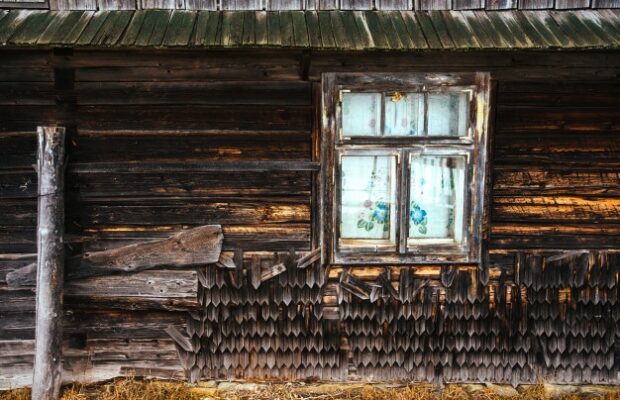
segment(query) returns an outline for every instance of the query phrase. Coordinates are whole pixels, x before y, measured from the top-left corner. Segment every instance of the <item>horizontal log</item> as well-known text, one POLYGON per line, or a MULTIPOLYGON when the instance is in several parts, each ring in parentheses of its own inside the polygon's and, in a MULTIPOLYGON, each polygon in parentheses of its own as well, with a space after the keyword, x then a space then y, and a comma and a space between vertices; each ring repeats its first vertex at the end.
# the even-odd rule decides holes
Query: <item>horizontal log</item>
MULTIPOLYGON (((88 253, 67 260, 65 276, 67 280, 120 273, 135 272, 162 266, 184 267, 214 263, 218 260, 220 256, 223 237, 220 226, 203 226, 179 232, 166 239, 130 245, 103 251, 88 253)), ((33 285, 36 278, 36 268, 34 263, 7 274, 6 279, 8 284, 12 286, 33 285)))
POLYGON ((0 199, 19 198, 36 198, 38 185, 36 172, 32 168, 28 169, 5 169, 0 168, 0 199))
MULTIPOLYGON (((139 312, 122 310, 70 309, 66 306, 63 331, 67 335, 79 333, 86 334, 91 338, 102 338, 106 339, 117 338, 127 339, 136 338, 165 338, 164 329, 171 325, 182 327, 186 323, 187 311, 180 312, 163 310, 140 310, 139 312)), ((8 340, 34 339, 34 312, 0 313, 0 338, 8 340)))
MULTIPOLYGON (((227 225, 223 227, 224 237, 223 248, 228 249, 242 248, 246 251, 279 251, 292 249, 305 250, 310 247, 310 222, 296 223, 241 225, 227 225)), ((97 251, 150 239, 165 237, 170 232, 185 228, 187 227, 182 225, 131 225, 127 226, 101 226, 93 228, 78 229, 73 233, 67 235, 65 239, 70 246, 80 247, 87 251, 97 251)))
POLYGON ((152 310, 184 311, 201 308, 198 299, 198 280, 195 270, 164 270, 142 271, 134 274, 93 277, 67 282, 65 288, 65 304, 69 307, 77 309, 99 309, 152 310))
POLYGON ((545 221, 572 222, 579 221, 587 223, 620 223, 620 199, 616 198, 579 197, 575 196, 521 197, 514 196, 506 197, 494 196, 492 210, 492 221, 513 221, 522 222, 527 220, 532 221, 545 221))
POLYGON ((0 81, 0 105, 55 105, 55 94, 56 94, 53 81, 45 82, 4 82, 0 81))
MULTIPOLYGON (((125 310, 154 310, 185 311, 200 308, 197 296, 197 285, 198 279, 194 270, 161 270, 143 271, 127 275, 114 275, 85 278, 66 282, 64 294, 64 304, 68 307, 76 309, 125 310)), ((34 289, 30 287, 15 288, 0 284, 0 313, 7 312, 35 312, 35 296, 34 289)))
MULTIPOLYGON (((85 67, 76 69, 75 76, 76 82, 102 82, 125 81, 129 82, 142 81, 181 81, 228 80, 232 81, 247 80, 253 81, 262 79, 275 81, 288 80, 298 80, 302 78, 299 65, 263 65, 253 66, 251 62, 244 65, 231 65, 227 67, 211 66, 200 69, 185 65, 171 69, 159 67, 129 67, 125 66, 117 67, 85 67)), ((48 76, 42 71, 34 69, 30 73, 29 80, 45 80, 48 76)), ((4 76, 10 77, 19 75, 6 72, 4 76)))
MULTIPOLYGON (((119 104, 146 105, 156 104, 211 105, 248 105, 252 104, 271 105, 310 105, 310 83, 301 81, 245 81, 183 82, 76 82, 73 92, 78 104, 85 105, 119 104)), ((29 92, 21 93, 26 90, 20 85, 16 85, 7 87, 12 92, 0 97, 0 105, 4 98, 11 99, 28 99, 29 92)))
MULTIPOLYGON (((77 106, 75 112, 62 118, 64 124, 78 126, 83 129, 99 129, 103 130, 126 129, 203 129, 206 125, 213 129, 300 130, 309 130, 311 115, 309 106, 281 106, 265 105, 243 106, 206 106, 152 105, 148 106, 130 105, 116 105, 110 106, 103 105, 99 106, 77 106), (115 118, 108 118, 113 114, 115 118)), ((0 106, 0 120, 5 130, 30 130, 31 125, 54 119, 58 120, 55 107, 47 106, 30 106, 0 106)))
MULTIPOLYGON (((201 198, 197 197, 180 199, 170 198, 161 199, 148 197, 146 198, 114 198, 83 201, 69 201, 67 220, 69 224, 75 223, 77 227, 87 228, 110 225, 164 225, 181 224, 185 225, 196 224, 229 224, 238 225, 299 223, 310 222, 310 199, 306 197, 293 198, 257 197, 233 198, 201 198)), ((72 227, 67 227, 69 233, 72 227)))
POLYGON ((555 194, 560 195, 601 196, 620 196, 620 172, 615 168, 604 170, 599 168, 577 169, 566 169, 558 166, 554 168, 526 167, 513 168, 507 167, 498 167, 494 169, 493 195, 524 195, 528 194, 549 195, 555 194))
MULTIPOLYGON (((218 176, 222 176, 221 172, 233 172, 237 173, 250 172, 267 172, 292 171, 318 171, 320 166, 319 162, 292 160, 286 160, 270 161, 267 160, 263 161, 210 161, 196 162, 188 161, 183 163, 173 162, 164 162, 116 163, 106 162, 70 164, 70 172, 81 174, 98 174, 113 173, 118 174, 143 173, 178 173, 195 174, 211 172, 218 172, 218 176)), ((116 179, 118 181, 123 175, 116 179)), ((222 186, 222 181, 218 183, 222 186)))
MULTIPOLYGON (((246 195, 265 196, 282 195, 309 196, 311 189, 311 174, 307 171, 299 171, 299 169, 313 167, 306 162, 293 161, 289 163, 283 162, 279 165, 272 162, 259 162, 250 164, 241 161, 237 163, 226 163, 233 171, 226 171, 221 163, 196 164, 194 169, 191 165, 176 165, 172 168, 179 168, 181 172, 174 172, 159 163, 162 171, 136 172, 118 172, 118 170, 127 166, 109 166, 111 172, 104 172, 107 168, 91 164, 73 165, 66 178, 69 197, 89 198, 100 197, 131 197, 152 196, 156 197, 175 196, 242 196, 246 195), (247 168, 273 169, 267 171, 243 170, 247 168), (211 164, 217 171, 204 171, 211 164), (288 170, 276 171, 280 167, 288 170), (75 172, 76 169, 89 172, 75 172), (101 168, 95 173, 96 168, 101 168), (271 165, 259 165, 265 163, 271 165)), ((7 183, 4 189, 0 185, 0 197, 27 197, 30 188, 27 175, 15 175, 13 182, 7 183)), ((148 170, 148 165, 138 164, 133 168, 148 170)))
MULTIPOLYGON (((0 81, 5 82, 37 82, 46 83, 53 82, 53 69, 48 66, 31 66, 21 66, 14 68, 7 67, 0 69, 0 81)), ((3 59, 7 58, 3 53, 3 59)))
POLYGON ((201 130, 181 130, 180 125, 168 130, 161 129, 145 130, 143 126, 135 130, 126 130, 126 126, 118 130, 106 131, 80 129, 78 135, 74 140, 76 144, 73 150, 70 164, 105 162, 113 163, 132 162, 139 164, 144 162, 191 163, 195 165, 226 161, 285 161, 289 160, 310 161, 310 128, 300 127, 296 130, 291 130, 294 126, 290 125, 284 130, 280 131, 254 125, 252 130, 204 130, 204 123, 201 130))

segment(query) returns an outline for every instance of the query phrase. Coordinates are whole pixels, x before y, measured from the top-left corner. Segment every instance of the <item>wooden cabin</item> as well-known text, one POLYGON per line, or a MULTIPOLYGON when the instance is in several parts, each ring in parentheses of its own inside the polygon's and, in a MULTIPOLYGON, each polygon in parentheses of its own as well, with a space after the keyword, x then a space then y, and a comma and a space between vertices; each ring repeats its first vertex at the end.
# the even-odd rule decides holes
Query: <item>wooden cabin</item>
POLYGON ((129 375, 198 380, 230 379, 325 380, 533 383, 538 382, 620 384, 620 1, 614 0, 21 0, 1 0, 0 17, 0 388, 31 385, 36 354, 46 331, 62 336, 46 342, 54 357, 35 361, 62 366, 62 381, 87 381, 129 375), (56 311, 45 317, 46 304, 56 311))

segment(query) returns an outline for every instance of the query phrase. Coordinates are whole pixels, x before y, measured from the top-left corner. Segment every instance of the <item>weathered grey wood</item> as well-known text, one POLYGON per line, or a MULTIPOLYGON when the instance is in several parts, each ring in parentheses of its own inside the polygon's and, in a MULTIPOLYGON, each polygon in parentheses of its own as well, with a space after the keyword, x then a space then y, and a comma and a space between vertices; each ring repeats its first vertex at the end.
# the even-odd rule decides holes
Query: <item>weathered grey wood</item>
POLYGON ((297 268, 301 269, 306 268, 312 264, 316 261, 320 259, 321 255, 321 249, 320 247, 316 249, 315 249, 311 252, 305 255, 297 260, 297 268))
POLYGON ((345 10, 371 10, 373 7, 373 0, 340 0, 340 9, 345 10))
POLYGON ((318 2, 318 9, 323 10, 331 10, 338 9, 339 7, 339 1, 337 0, 317 0, 318 2))
POLYGON ((267 2, 263 7, 269 10, 304 10, 304 0, 264 0, 267 2))
POLYGON ((32 390, 32 400, 58 399, 61 383, 62 327, 62 305, 64 254, 63 244, 64 224, 64 194, 65 128, 53 126, 38 127, 38 151, 37 155, 38 185, 37 271, 36 306, 36 333, 34 374, 32 390))
POLYGON ((272 278, 281 274, 286 271, 286 267, 283 263, 279 263, 279 264, 274 265, 271 267, 263 270, 261 274, 260 281, 264 282, 272 278))
MULTIPOLYGON (((141 243, 133 244, 108 250, 89 253, 70 259, 67 265, 66 279, 74 279, 118 273, 135 272, 166 265, 173 266, 186 266, 208 264, 217 262, 220 256, 223 239, 221 225, 207 225, 179 232, 169 238, 141 243)), ((7 274, 7 283, 14 287, 32 284, 34 277, 34 263, 7 274)))
POLYGON ((556 0, 555 3, 555 8, 558 9, 571 9, 588 8, 590 5, 590 0, 556 0))
POLYGON ((137 8, 136 5, 137 5, 136 0, 97 0, 98 10, 133 10, 137 8))
POLYGON ((378 10, 413 10, 413 0, 376 0, 375 4, 378 10))
POLYGON ((554 2, 553 0, 518 0, 518 8, 521 9, 546 9, 553 8, 554 2))
POLYGON ((221 0, 221 10, 232 10, 230 11, 239 10, 260 10, 264 9, 264 3, 269 0, 221 0))
POLYGON ((191 340, 176 327, 175 326, 171 326, 167 328, 166 327, 165 331, 174 341, 177 344, 184 350, 190 352, 194 351, 194 347, 192 344, 191 340))

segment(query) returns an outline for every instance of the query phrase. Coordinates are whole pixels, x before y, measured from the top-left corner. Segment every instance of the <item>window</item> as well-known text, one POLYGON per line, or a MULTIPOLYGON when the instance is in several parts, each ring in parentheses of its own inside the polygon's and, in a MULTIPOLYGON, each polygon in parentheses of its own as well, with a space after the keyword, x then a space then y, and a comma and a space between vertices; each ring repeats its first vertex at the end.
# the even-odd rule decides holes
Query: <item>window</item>
POLYGON ((481 253, 486 157, 489 92, 489 75, 484 73, 446 74, 330 74, 323 75, 322 178, 322 240, 326 261, 332 263, 378 263, 479 262, 481 253))

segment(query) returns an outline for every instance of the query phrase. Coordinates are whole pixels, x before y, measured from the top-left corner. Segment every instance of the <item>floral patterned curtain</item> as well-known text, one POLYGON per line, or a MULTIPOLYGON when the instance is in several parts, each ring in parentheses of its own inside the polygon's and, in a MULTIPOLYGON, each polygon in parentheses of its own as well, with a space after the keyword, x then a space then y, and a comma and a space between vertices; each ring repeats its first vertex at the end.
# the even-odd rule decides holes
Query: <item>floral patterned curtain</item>
POLYGON ((395 160, 393 156, 342 156, 341 171, 341 237, 352 239, 393 239, 395 231, 393 225, 395 160))
POLYGON ((451 239, 457 242, 461 241, 462 237, 465 166, 465 157, 419 156, 411 159, 410 188, 409 238, 451 239))

